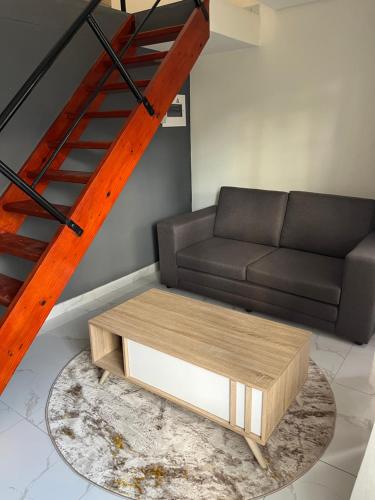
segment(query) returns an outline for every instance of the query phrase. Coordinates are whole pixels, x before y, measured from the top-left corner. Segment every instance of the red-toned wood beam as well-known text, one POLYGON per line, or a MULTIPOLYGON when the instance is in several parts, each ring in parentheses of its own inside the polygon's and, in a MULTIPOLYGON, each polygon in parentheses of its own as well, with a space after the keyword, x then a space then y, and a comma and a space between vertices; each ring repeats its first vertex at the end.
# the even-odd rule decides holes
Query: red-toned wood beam
MULTIPOLYGON (((102 87, 102 92, 112 92, 123 91, 127 92, 130 90, 128 85, 126 83, 122 82, 115 82, 117 83, 107 84, 102 87)), ((136 80, 135 83, 138 88, 145 88, 150 82, 150 80, 136 80)))
MULTIPOLYGON (((168 42, 175 40, 178 35, 184 26, 182 25, 176 25, 174 26, 165 27, 149 31, 145 31, 138 34, 133 42, 133 45, 138 46, 152 45, 153 44, 168 42)), ((130 40, 130 36, 123 37, 123 42, 126 43, 130 40)))

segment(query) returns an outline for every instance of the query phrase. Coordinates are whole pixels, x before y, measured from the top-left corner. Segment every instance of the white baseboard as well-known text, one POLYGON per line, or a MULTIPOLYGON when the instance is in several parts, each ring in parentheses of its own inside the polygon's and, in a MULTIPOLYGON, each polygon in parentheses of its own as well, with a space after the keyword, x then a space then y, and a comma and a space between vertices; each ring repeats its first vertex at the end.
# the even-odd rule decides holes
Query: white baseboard
POLYGON ((93 301, 99 299, 120 288, 133 283, 142 278, 149 277, 154 274, 156 276, 159 269, 159 263, 157 262, 148 266, 138 270, 130 274, 108 283, 78 296, 77 296, 55 305, 51 311, 46 321, 55 319, 68 311, 71 312, 75 309, 83 307, 93 301))

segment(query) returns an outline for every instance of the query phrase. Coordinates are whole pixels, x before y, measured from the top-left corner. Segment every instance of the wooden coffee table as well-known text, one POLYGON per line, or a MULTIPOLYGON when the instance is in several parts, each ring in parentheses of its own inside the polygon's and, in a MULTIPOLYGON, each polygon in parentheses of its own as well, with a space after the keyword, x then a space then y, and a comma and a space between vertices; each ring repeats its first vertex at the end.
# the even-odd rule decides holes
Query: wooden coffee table
POLYGON ((109 373, 125 378, 142 387, 244 436, 261 467, 266 468, 267 464, 258 445, 265 445, 272 432, 296 397, 307 377, 309 357, 310 335, 307 331, 157 289, 152 289, 94 318, 89 321, 91 347, 93 363, 104 370, 101 381, 105 380, 109 373))

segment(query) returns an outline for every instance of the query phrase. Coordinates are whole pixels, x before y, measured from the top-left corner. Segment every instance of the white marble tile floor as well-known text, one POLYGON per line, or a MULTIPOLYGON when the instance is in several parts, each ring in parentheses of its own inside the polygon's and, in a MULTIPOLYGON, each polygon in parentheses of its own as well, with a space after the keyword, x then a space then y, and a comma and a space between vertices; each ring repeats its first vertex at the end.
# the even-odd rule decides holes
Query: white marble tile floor
MULTIPOLYGON (((51 385, 59 372, 70 359, 88 345, 87 319, 151 287, 161 287, 154 276, 141 279, 109 294, 105 297, 74 310, 72 314, 68 312, 48 322, 38 336, 0 399, 0 500, 116 500, 117 496, 100 489, 75 474, 63 461, 57 453, 47 433, 44 416, 45 406, 51 385)), ((338 413, 335 435, 332 442, 319 462, 304 476, 288 487, 266 498, 266 500, 349 500, 354 483, 362 460, 375 418, 375 338, 366 346, 359 347, 328 334, 315 330, 312 345, 312 358, 325 371, 335 393, 338 413)), ((194 296, 187 292, 178 292, 174 292, 194 296)))

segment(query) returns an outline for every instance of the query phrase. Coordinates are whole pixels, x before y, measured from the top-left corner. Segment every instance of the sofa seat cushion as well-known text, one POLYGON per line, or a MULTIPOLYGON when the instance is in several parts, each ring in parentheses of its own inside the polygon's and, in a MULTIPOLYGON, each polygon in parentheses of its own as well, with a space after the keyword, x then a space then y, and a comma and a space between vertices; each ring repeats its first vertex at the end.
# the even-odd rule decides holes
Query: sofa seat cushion
MULTIPOLYGON (((254 304, 267 304, 276 306, 286 310, 327 321, 333 323, 337 320, 338 312, 338 306, 314 300, 304 297, 252 283, 248 281, 240 281, 226 278, 219 276, 183 268, 178 268, 178 285, 183 287, 187 284, 201 286, 208 290, 220 290, 231 295, 248 299, 254 302, 254 304)), ((255 311, 258 308, 254 306, 255 311)))
POLYGON ((330 304, 339 305, 344 264, 344 259, 323 256, 316 254, 289 249, 277 249, 277 250, 271 254, 266 256, 257 262, 248 266, 247 273, 247 281, 257 284, 330 304))
POLYGON ((246 280, 246 273, 248 265, 277 250, 273 247, 227 239, 214 237, 203 241, 181 250, 177 254, 177 265, 181 267, 234 279, 241 280, 246 280))

